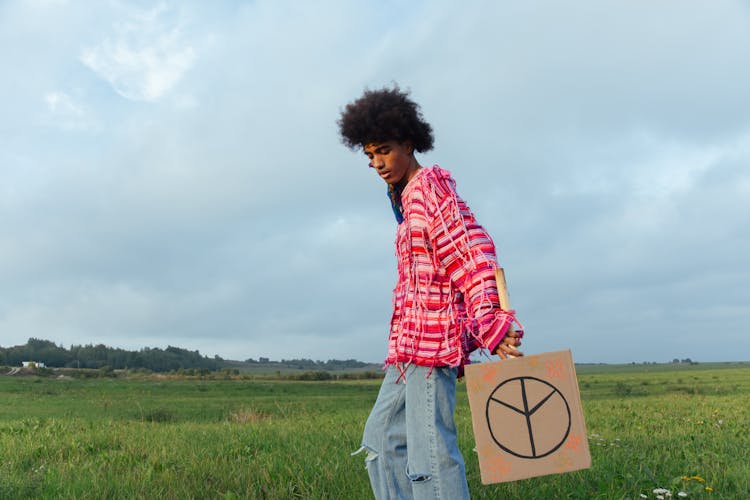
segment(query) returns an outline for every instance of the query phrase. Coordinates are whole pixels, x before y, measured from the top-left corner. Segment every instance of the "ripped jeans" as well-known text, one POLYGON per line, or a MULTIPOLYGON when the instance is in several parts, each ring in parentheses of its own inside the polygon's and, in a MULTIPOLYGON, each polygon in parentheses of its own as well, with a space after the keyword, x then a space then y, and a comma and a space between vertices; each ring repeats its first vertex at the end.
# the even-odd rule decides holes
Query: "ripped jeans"
POLYGON ((360 451, 367 451, 366 466, 376 499, 469 499, 464 462, 457 444, 456 428, 453 417, 455 402, 457 369, 447 367, 426 367, 411 365, 406 370, 405 376, 396 384, 401 374, 398 367, 390 366, 387 371, 376 402, 366 423, 360 451))

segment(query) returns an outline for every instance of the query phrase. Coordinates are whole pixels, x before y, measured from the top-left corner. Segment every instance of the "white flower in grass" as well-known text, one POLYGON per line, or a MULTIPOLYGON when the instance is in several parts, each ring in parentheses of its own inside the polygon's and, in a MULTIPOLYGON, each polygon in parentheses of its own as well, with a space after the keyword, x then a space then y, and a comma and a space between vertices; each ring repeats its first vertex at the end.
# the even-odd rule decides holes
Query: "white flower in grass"
POLYGON ((688 493, 684 492, 685 491, 681 491, 677 493, 678 497, 684 498, 688 496, 688 493))
POLYGON ((642 493, 640 494, 640 498, 648 498, 648 496, 642 493))

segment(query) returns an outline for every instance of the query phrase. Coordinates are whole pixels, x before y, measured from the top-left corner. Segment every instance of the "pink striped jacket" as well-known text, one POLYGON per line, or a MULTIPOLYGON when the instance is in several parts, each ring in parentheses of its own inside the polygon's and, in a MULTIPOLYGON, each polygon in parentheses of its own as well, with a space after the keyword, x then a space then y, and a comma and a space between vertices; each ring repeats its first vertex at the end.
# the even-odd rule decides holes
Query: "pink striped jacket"
POLYGON ((500 309, 495 277, 497 265, 494 243, 483 227, 478 224, 472 212, 456 192, 455 183, 449 172, 436 165, 417 172, 401 193, 404 220, 398 227, 396 239, 396 253, 398 264, 398 277, 393 296, 393 307, 386 364, 409 363, 425 366, 442 366, 461 367, 469 362, 469 354, 480 347, 494 351, 515 319, 514 312, 500 309))

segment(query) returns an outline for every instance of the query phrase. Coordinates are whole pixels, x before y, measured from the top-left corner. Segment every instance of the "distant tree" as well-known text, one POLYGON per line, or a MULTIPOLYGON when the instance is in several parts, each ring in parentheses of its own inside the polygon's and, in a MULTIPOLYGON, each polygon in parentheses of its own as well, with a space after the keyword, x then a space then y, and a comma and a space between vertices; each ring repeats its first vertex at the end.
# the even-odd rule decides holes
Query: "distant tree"
POLYGON ((26 345, 9 348, 0 348, 0 363, 17 366, 23 361, 40 361, 51 367, 61 367, 99 369, 106 367, 113 369, 141 368, 159 372, 188 368, 199 368, 215 371, 221 367, 223 360, 217 357, 213 359, 203 356, 198 352, 171 346, 164 350, 156 348, 144 348, 139 351, 129 351, 122 349, 108 347, 102 344, 94 345, 71 345, 70 350, 46 340, 30 338, 26 345))

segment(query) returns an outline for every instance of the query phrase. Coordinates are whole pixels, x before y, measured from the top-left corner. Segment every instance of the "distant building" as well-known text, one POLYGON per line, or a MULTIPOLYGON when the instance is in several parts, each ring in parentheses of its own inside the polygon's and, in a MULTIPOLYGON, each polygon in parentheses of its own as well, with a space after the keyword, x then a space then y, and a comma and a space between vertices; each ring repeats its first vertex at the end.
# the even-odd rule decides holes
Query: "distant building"
POLYGON ((44 363, 35 361, 23 361, 21 365, 25 368, 45 368, 46 366, 44 363))

